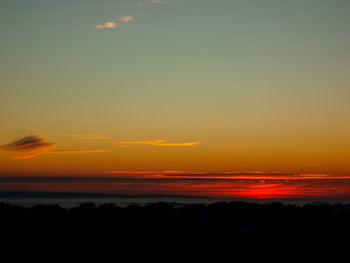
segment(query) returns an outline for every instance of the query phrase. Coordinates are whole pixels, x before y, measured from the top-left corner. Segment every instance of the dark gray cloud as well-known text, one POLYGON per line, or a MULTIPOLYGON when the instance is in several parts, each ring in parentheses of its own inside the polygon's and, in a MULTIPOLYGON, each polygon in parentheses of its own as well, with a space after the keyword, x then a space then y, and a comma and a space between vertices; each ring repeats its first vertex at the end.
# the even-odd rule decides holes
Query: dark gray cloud
POLYGON ((5 145, 1 146, 2 149, 9 151, 21 152, 21 153, 14 156, 13 158, 16 159, 26 159, 35 157, 46 152, 51 148, 55 147, 57 145, 54 143, 46 142, 43 138, 38 135, 30 135, 5 145))

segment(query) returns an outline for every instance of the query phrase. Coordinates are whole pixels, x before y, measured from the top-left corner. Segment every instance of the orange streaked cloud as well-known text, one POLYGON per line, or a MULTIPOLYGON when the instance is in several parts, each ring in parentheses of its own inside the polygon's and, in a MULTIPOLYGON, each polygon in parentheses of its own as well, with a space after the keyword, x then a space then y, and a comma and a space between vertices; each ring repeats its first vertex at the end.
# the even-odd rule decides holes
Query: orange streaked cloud
POLYGON ((346 178, 335 177, 331 180, 316 178, 317 179, 304 178, 297 180, 280 179, 280 178, 262 180, 252 179, 244 179, 220 178, 216 179, 210 178, 200 178, 196 177, 188 178, 154 175, 147 171, 142 175, 130 170, 131 174, 126 174, 126 171, 121 171, 123 174, 117 176, 79 177, 68 176, 64 177, 0 177, 0 191, 6 191, 17 190, 26 191, 53 191, 90 192, 88 193, 98 192, 122 194, 170 194, 200 196, 234 198, 256 198, 260 199, 273 198, 306 198, 345 197, 349 198, 350 186, 350 177, 346 178))
POLYGON ((287 173, 275 173, 253 172, 244 172, 240 173, 228 172, 220 172, 212 173, 206 172, 184 171, 134 171, 111 170, 103 172, 109 174, 121 175, 134 174, 142 176, 143 175, 153 175, 158 179, 161 175, 165 178, 192 179, 209 179, 232 180, 301 180, 324 179, 350 179, 350 176, 337 176, 329 174, 309 174, 287 173))
MULTIPOLYGON (((14 156, 13 155, 13 159, 28 159, 33 158, 45 153, 56 154, 76 154, 93 153, 110 152, 110 150, 102 149, 65 149, 49 150, 57 145, 54 143, 45 142, 43 138, 38 135, 30 135, 32 136, 27 136, 16 141, 2 146, 0 148, 4 150, 9 151, 19 152, 21 153, 14 156)), ((101 139, 103 138, 90 136, 86 137, 83 137, 87 135, 76 134, 67 136, 79 137, 84 136, 81 138, 88 139, 101 139)))
POLYGON ((199 142, 190 142, 188 143, 164 143, 156 144, 159 146, 195 146, 199 144, 199 142))
POLYGON ((162 143, 166 142, 164 141, 166 140, 155 140, 151 141, 128 141, 122 142, 124 141, 118 142, 115 143, 119 144, 141 144, 152 145, 156 145, 162 143))
POLYGON ((14 156, 13 155, 13 159, 28 159, 36 157, 44 153, 48 152, 48 150, 56 146, 56 144, 55 143, 45 142, 43 138, 38 135, 30 135, 8 144, 1 146, 1 148, 8 151, 21 152, 21 153, 14 156))
POLYGON ((111 170, 107 171, 104 171, 105 174, 110 174, 118 177, 118 178, 122 177, 129 178, 127 177, 138 178, 166 178, 166 175, 169 174, 174 174, 174 173, 178 174, 185 173, 189 173, 189 171, 116 171, 111 170))
POLYGON ((190 173, 190 171, 105 171, 105 173, 116 174, 164 174, 181 173, 190 173))
POLYGON ((122 142, 124 141, 118 142, 115 143, 118 144, 140 144, 147 145, 164 146, 195 146, 199 144, 199 142, 195 142, 177 143, 169 143, 165 140, 154 140, 152 141, 128 141, 122 142))

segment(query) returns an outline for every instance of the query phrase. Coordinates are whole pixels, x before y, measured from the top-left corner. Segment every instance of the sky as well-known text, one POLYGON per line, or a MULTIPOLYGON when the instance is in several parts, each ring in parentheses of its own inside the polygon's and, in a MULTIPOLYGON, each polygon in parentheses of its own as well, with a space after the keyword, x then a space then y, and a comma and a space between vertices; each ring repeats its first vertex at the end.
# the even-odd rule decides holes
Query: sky
POLYGON ((179 193, 209 195, 252 196, 272 196, 347 195, 350 190, 350 131, 349 113, 350 83, 350 2, 345 0, 84 0, 0 0, 0 178, 0 190, 42 190, 141 193, 179 193), (13 177, 24 178, 51 177, 68 179, 63 184, 60 180, 36 185, 32 179, 20 183, 13 177), (100 178, 100 183, 70 186, 70 180, 79 177, 100 178), (113 177, 113 183, 104 180, 113 177))

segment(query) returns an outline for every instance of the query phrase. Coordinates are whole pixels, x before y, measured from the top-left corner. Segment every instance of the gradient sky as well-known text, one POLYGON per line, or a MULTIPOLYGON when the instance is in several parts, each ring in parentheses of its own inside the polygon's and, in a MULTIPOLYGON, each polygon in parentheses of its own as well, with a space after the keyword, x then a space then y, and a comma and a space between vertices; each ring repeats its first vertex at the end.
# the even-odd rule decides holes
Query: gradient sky
MULTIPOLYGON (((190 171, 193 177, 199 172, 214 173, 248 173, 257 172, 299 175, 306 174, 319 174, 341 178, 350 176, 350 15, 350 0, 139 0, 0 0, 0 146, 0 176, 119 176, 112 171, 190 171), (26 136, 34 138, 34 146, 17 148, 12 143, 26 136)), ((158 192, 153 188, 147 192, 158 192)))

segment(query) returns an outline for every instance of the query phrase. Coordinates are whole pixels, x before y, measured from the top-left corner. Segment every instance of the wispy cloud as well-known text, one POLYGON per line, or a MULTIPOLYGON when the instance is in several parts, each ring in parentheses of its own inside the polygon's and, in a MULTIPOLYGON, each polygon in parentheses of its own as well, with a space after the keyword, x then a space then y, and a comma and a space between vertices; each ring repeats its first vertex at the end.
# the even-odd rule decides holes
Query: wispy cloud
POLYGON ((118 144, 141 144, 152 145, 156 145, 162 143, 166 142, 164 141, 166 140, 154 140, 152 141, 127 141, 115 142, 118 144))
POLYGON ((38 135, 30 135, 8 144, 1 146, 1 148, 8 151, 21 152, 21 153, 14 156, 13 158, 16 159, 26 159, 33 158, 42 154, 48 152, 49 149, 55 147, 56 145, 55 143, 45 142, 43 138, 38 135))
POLYGON ((128 15, 130 16, 124 16, 120 18, 120 21, 125 22, 129 22, 135 20, 135 16, 128 15))
POLYGON ((194 146, 199 144, 199 142, 194 142, 176 143, 169 143, 165 140, 155 140, 151 141, 127 141, 115 142, 118 144, 136 144, 147 145, 164 146, 194 146))
POLYGON ((188 174, 192 172, 190 171, 179 171, 175 170, 157 171, 140 171, 116 170, 111 170, 103 172, 107 174, 124 175, 158 175, 177 174, 188 174))
POLYGON ((122 26, 124 24, 132 21, 136 19, 134 18, 139 15, 135 14, 134 15, 130 15, 124 16, 120 18, 119 17, 119 22, 116 22, 110 21, 103 24, 98 24, 94 26, 94 29, 98 30, 101 29, 109 29, 118 28, 122 26))
POLYGON ((152 175, 156 178, 164 177, 165 178, 172 178, 195 179, 200 179, 235 180, 297 180, 328 179, 350 179, 350 176, 335 176, 331 174, 322 174, 310 173, 308 174, 298 173, 260 172, 213 172, 191 171, 178 171, 174 170, 158 171, 132 171, 111 170, 103 172, 107 174, 124 175, 133 175, 146 176, 148 177, 152 175))
MULTIPOLYGON (((65 149, 49 150, 57 145, 54 143, 46 142, 43 138, 38 135, 30 135, 8 144, 1 146, 0 145, 0 149, 8 151, 17 152, 19 153, 15 155, 14 154, 13 159, 28 159, 33 158, 45 153, 54 154, 78 154, 93 153, 110 152, 110 150, 102 149, 65 149)), ((66 136, 79 137, 86 139, 102 139, 102 137, 95 137, 91 134, 72 134, 66 136)))
POLYGON ((101 29, 111 29, 115 28, 120 27, 120 23, 115 22, 111 21, 107 21, 109 22, 105 22, 104 24, 98 24, 94 26, 94 29, 98 30, 101 29))
POLYGON ((138 12, 135 13, 131 15, 127 15, 123 16, 118 19, 115 19, 115 21, 109 21, 102 24, 98 24, 94 25, 94 29, 96 30, 105 29, 110 29, 122 27, 123 25, 124 24, 135 20, 137 16, 141 16, 140 15, 143 11, 143 10, 146 5, 155 4, 164 4, 168 1, 162 0, 147 0, 147 2, 141 2, 141 1, 137 3, 138 12))
POLYGON ((199 144, 199 142, 190 142, 186 143, 163 143, 157 144, 155 145, 162 146, 195 146, 199 144))

